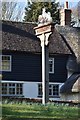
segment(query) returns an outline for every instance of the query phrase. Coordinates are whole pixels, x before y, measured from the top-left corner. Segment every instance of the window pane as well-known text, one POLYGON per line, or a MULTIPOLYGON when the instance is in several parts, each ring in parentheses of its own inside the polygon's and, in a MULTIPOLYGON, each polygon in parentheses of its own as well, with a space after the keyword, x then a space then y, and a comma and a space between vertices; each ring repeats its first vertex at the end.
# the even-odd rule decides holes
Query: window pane
POLYGON ((2 94, 7 94, 7 83, 2 83, 2 94))
POLYGON ((17 85, 16 83, 16 94, 23 94, 23 84, 22 83, 18 83, 17 85))
POLYGON ((20 87, 22 87, 22 84, 20 84, 20 87))
POLYGON ((16 90, 15 86, 15 83, 9 83, 9 94, 13 94, 11 95, 15 94, 15 88, 16 90))
POLYGON ((54 69, 53 64, 53 60, 55 59, 51 58, 49 60, 49 72, 53 72, 52 73, 55 71, 52 69, 54 69))
POLYGON ((18 95, 21 94, 19 95, 23 94, 23 84, 21 83, 17 84, 19 83, 15 84, 17 83, 2 83, 2 94, 5 94, 10 95, 8 94, 13 95, 18 95))
POLYGON ((59 95, 59 85, 53 85, 53 95, 59 95))
POLYGON ((10 82, 9 87, 15 87, 15 83, 11 83, 10 82))
MULTIPOLYGON (((59 85, 57 85, 53 84, 55 85, 51 84, 49 86, 49 96, 59 96, 59 85)), ((38 84, 38 95, 42 95, 42 84, 38 84)))
POLYGON ((49 85, 49 88, 53 87, 51 86, 53 85, 49 85))
POLYGON ((49 85, 49 95, 52 95, 52 85, 49 85))
POLYGON ((42 84, 39 84, 38 87, 38 95, 42 95, 42 84))
POLYGON ((15 94, 15 88, 9 88, 9 94, 15 94))
POLYGON ((10 56, 4 55, 2 56, 2 60, 10 60, 10 56))
POLYGON ((2 70, 4 71, 8 70, 6 71, 10 71, 11 63, 10 56, 4 55, 2 57, 2 70))
POLYGON ((52 89, 49 89, 49 95, 52 95, 52 89))

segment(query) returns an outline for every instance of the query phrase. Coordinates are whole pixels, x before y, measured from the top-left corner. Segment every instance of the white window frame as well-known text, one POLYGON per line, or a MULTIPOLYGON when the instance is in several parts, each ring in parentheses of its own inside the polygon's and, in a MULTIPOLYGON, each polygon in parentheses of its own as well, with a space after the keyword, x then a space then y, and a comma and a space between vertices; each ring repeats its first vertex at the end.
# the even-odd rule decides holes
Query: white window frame
MULTIPOLYGON (((51 89, 51 93, 52 93, 51 95, 49 95, 49 97, 53 97, 54 98, 54 97, 59 97, 60 96, 60 93, 59 92, 61 91, 59 89, 60 89, 59 84, 49 84, 49 86, 51 85, 51 87, 48 88, 51 89), (56 95, 53 94, 53 86, 55 86, 58 85, 58 95, 57 94, 56 95)), ((39 94, 40 92, 39 91, 40 88, 42 88, 42 86, 39 85, 43 85, 40 83, 38 84, 38 96, 42 96, 42 94, 39 94), (39 88, 39 86, 41 87, 39 88)), ((41 91, 41 90, 40 91, 41 91)), ((42 92, 41 93, 42 93, 42 92)))
POLYGON ((19 83, 17 83, 15 84, 16 88, 15 91, 16 89, 15 93, 16 91, 16 95, 24 95, 23 94, 23 83, 19 83), (21 90, 22 87, 22 94, 21 93, 20 89, 21 90), (19 85, 18 87, 17 84, 19 84, 19 85), (19 91, 16 90, 19 89, 19 91), (21 87, 20 84, 22 85, 21 87), (18 93, 19 93, 20 94, 18 94, 18 93))
POLYGON ((38 96, 42 96, 42 84, 40 82, 38 85, 38 96), (39 92, 39 90, 40 90, 40 91, 39 92), (39 95, 39 93, 40 93, 40 94, 39 95))
MULTIPOLYGON (((54 96, 55 97, 59 96, 59 88, 59 84, 48 84, 51 85, 51 88, 48 89, 51 89, 52 94, 48 96, 54 96), (54 95, 53 91, 54 93, 53 88, 54 86, 58 86, 58 92, 57 90, 58 94, 58 95, 56 94, 54 95)), ((56 92, 56 91, 55 90, 55 92, 56 92)))
POLYGON ((0 64, 2 67, 2 57, 5 56, 10 57, 10 69, 8 70, 3 70, 1 66, 0 72, 1 71, 11 72, 12 67, 11 69, 12 61, 12 56, 10 55, 0 55, 0 64))
POLYGON ((8 89, 8 93, 9 95, 15 95, 16 94, 16 84, 15 83, 9 83, 9 84, 7 83, 8 84, 8 88, 7 89, 8 89), (9 84, 14 84, 14 86, 13 85, 10 86, 9 84), (13 94, 13 90, 12 89, 14 89, 14 94, 13 94), (9 92, 12 91, 12 93, 9 92), (11 90, 10 90, 11 89, 11 90))
MULTIPOLYGON (((1 87, 2 90, 3 88, 6 89, 6 91, 4 90, 6 93, 4 93, 5 94, 7 95, 8 89, 7 88, 8 88, 8 86, 5 86, 5 84, 7 85, 7 83, 4 83, 4 87, 2 88, 2 86, 1 87)), ((3 92, 3 90, 1 92, 3 92)), ((3 93, 2 94, 3 94, 3 93)))
MULTIPOLYGON (((54 58, 49 58, 49 62, 52 61, 52 71, 49 70, 49 73, 53 74, 54 73, 54 58)), ((50 64, 49 64, 50 65, 50 64)), ((50 66, 49 66, 50 67, 50 66)), ((50 69, 50 68, 49 69, 50 69)))
MULTIPOLYGON (((23 96, 23 83, 6 83, 7 84, 7 93, 6 94, 2 94, 2 96, 23 96), (21 90, 20 92, 21 88, 19 85, 19 94, 17 94, 17 84, 20 84, 18 85, 22 84, 22 94, 20 94, 21 90), (9 94, 10 88, 14 88, 15 89, 15 93, 13 94, 14 93, 10 94, 10 92, 9 94), (9 86, 9 84, 16 84, 13 86, 9 86)), ((4 83, 2 83, 2 84, 6 84, 4 83)), ((3 92, 3 91, 2 90, 2 92, 3 92)))

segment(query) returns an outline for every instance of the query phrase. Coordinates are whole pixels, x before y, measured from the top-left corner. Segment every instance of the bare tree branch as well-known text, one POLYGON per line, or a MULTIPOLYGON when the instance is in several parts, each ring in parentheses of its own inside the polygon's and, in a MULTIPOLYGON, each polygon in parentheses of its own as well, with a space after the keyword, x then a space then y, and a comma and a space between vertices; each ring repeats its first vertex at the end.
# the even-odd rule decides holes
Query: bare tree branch
POLYGON ((23 6, 22 8, 21 4, 18 3, 14 0, 14 2, 2 2, 2 20, 10 20, 21 21, 23 12, 23 6))

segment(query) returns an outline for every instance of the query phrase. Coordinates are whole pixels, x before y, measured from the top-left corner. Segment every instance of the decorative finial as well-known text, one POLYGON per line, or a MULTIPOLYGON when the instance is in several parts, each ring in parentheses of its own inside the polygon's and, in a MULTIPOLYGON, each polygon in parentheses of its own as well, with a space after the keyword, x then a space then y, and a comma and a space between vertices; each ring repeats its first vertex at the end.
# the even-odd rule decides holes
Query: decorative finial
POLYGON ((43 8, 42 11, 42 15, 39 15, 38 20, 39 25, 46 24, 44 23, 52 22, 52 20, 51 13, 49 12, 47 13, 45 8, 43 8))

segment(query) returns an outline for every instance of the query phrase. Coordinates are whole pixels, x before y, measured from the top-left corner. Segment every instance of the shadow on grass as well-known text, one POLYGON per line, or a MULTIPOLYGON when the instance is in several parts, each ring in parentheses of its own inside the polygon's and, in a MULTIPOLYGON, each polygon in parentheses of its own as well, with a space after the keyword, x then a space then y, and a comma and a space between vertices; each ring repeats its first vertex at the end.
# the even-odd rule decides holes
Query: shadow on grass
POLYGON ((66 118, 62 119, 52 118, 19 118, 13 117, 11 118, 7 117, 9 118, 5 117, 1 119, 4 120, 79 120, 77 119, 64 119, 66 118))

